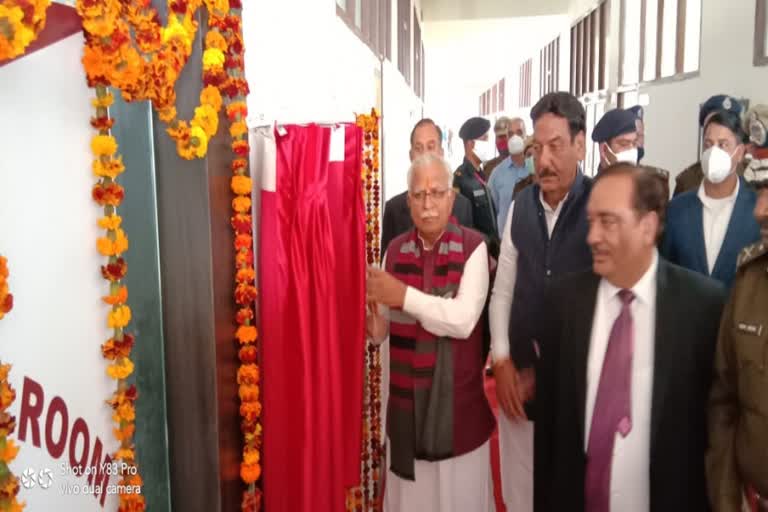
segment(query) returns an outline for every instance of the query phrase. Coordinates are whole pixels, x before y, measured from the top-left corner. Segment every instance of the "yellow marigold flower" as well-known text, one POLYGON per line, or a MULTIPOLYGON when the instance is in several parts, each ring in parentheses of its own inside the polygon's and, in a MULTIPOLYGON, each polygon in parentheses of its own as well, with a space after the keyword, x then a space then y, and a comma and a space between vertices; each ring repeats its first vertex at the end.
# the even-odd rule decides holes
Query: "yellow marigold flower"
POLYGON ((167 26, 162 29, 162 39, 163 43, 167 43, 169 41, 174 39, 179 41, 184 47, 188 55, 191 51, 191 40, 185 24, 180 23, 176 15, 169 15, 167 26))
POLYGON ((98 220, 98 224, 100 228, 108 230, 114 230, 118 229, 121 225, 122 219, 119 215, 113 214, 114 215, 105 216, 98 220))
POLYGON ((113 255, 113 246, 112 242, 109 238, 105 237, 101 237, 97 239, 97 248, 100 254, 104 256, 108 257, 113 255))
POLYGON ((212 106, 204 104, 195 108, 195 114, 191 124, 193 127, 198 126, 203 129, 208 138, 214 137, 218 129, 218 113, 212 106))
POLYGON ((104 97, 92 99, 92 104, 94 108, 107 108, 114 103, 114 98, 111 93, 107 93, 104 97))
POLYGON ((217 112, 221 109, 222 103, 222 98, 218 88, 209 85, 204 88, 201 92, 200 97, 200 101, 201 105, 209 105, 217 112))
POLYGON ((238 121, 231 124, 230 129, 230 135, 233 137, 238 137, 243 135, 247 133, 248 129, 246 123, 243 121, 238 121))
POLYGON ((3 410, 7 408, 12 404, 16 397, 15 391, 7 382, 3 382, 0 388, 0 406, 3 410))
POLYGON ((117 150, 117 141, 110 135, 95 135, 91 142, 91 148, 93 153, 97 156, 112 156, 117 150))
POLYGON ((252 181, 250 177, 237 175, 232 177, 231 182, 231 188, 234 193, 240 195, 249 195, 252 190, 252 181))
POLYGON ((232 201, 232 205, 234 210, 239 213, 245 213, 249 211, 251 207, 251 198, 244 196, 240 196, 242 197, 237 197, 232 201))
MULTIPOLYGON (((214 48, 223 51, 227 50, 227 43, 225 39, 218 30, 211 30, 206 34, 205 41, 206 48, 214 48)), ((227 8, 228 11, 228 5, 227 8)))
POLYGON ((94 174, 99 177, 108 177, 114 179, 124 172, 125 168, 121 156, 117 156, 106 161, 99 159, 94 160, 92 167, 94 174))
MULTIPOLYGON (((123 358, 121 361, 111 364, 107 368, 107 374, 115 380, 124 379, 131 375, 134 369, 134 366, 132 362, 129 358, 123 358)), ((131 412, 135 418, 135 413, 131 411, 123 410, 126 405, 132 410, 134 408, 129 404, 125 403, 118 407, 118 415, 121 416, 123 412, 131 412)))
POLYGON ((12 439, 7 439, 6 442, 5 447, 0 453, 0 459, 7 464, 14 460, 19 450, 19 448, 12 439))
MULTIPOLYGON (((134 406, 130 403, 126 402, 118 406, 116 412, 113 416, 116 422, 124 421, 129 423, 135 419, 135 410, 134 406)), ((126 358, 126 359, 130 364, 130 360, 126 358)))
POLYGON ((108 314, 108 328, 123 328, 130 323, 131 317, 131 310, 127 305, 123 305, 116 308, 108 314))
POLYGON ((128 249, 129 243, 124 231, 117 228, 114 241, 107 237, 101 237, 97 239, 97 250, 103 255, 108 257, 120 255, 128 249))
POLYGON ((23 23, 24 13, 19 6, 7 7, 0 5, 0 19, 4 19, 5 23, 8 27, 7 36, 5 30, 0 30, 0 60, 8 59, 23 54, 25 49, 32 41, 36 35, 30 28, 23 23), (12 35, 13 39, 8 39, 8 35, 12 35))
POLYGON ((220 49, 216 48, 210 48, 204 51, 203 58, 203 67, 205 70, 209 70, 213 68, 219 68, 223 67, 226 59, 224 53, 220 49))
POLYGON ((193 126, 190 130, 190 145, 193 149, 194 155, 200 158, 204 157, 206 155, 207 151, 208 138, 205 131, 200 126, 193 126))

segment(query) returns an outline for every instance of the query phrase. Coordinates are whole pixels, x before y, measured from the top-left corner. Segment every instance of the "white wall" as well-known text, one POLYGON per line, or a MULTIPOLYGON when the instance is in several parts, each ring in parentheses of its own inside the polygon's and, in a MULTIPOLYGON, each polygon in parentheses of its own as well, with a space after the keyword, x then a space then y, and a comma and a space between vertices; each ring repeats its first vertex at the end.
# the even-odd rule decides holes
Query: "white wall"
MULTIPOLYGON (((383 65, 337 15, 334 2, 311 0, 286 0, 282 2, 244 2, 244 36, 246 44, 246 72, 251 91, 248 98, 249 123, 252 127, 263 124, 354 121, 354 114, 367 112, 377 104, 378 90, 382 91, 384 196, 388 198, 405 189, 405 176, 408 164, 408 136, 413 125, 421 116, 421 100, 417 98, 398 71, 396 63, 385 61, 383 65)), ((397 57, 397 4, 392 0, 392 57, 397 57)))

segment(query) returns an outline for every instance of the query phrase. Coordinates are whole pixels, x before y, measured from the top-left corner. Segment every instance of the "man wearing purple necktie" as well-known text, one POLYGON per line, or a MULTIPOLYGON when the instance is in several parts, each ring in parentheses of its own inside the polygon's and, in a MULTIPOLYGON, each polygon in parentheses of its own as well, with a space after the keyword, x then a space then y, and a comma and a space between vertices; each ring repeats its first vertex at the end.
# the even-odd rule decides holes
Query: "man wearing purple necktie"
POLYGON ((542 318, 539 341, 541 353, 537 370, 534 479, 534 511, 605 512, 669 512, 709 510, 705 478, 707 400, 712 378, 714 351, 725 294, 720 283, 664 261, 655 249, 663 224, 666 199, 661 184, 649 170, 622 162, 604 170, 595 181, 587 207, 589 226, 588 242, 593 254, 593 271, 569 276, 553 284, 547 299, 546 318, 542 318))

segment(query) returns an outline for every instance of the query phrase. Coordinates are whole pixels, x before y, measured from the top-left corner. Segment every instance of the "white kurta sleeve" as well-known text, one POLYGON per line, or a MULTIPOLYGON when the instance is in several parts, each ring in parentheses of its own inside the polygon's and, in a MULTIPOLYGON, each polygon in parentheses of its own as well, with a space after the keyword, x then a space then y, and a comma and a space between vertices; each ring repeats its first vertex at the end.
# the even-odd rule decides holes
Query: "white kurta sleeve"
POLYGON ((487 246, 483 241, 472 253, 466 262, 457 293, 455 298, 446 298, 430 295, 411 287, 407 287, 403 310, 418 320, 422 327, 429 332, 437 336, 444 336, 460 339, 469 337, 476 325, 482 313, 487 298, 489 283, 487 246))
POLYGON ((512 241, 511 232, 511 226, 514 208, 514 201, 510 206, 503 232, 499 259, 489 310, 489 316, 491 335, 491 350, 493 362, 509 359, 509 340, 508 333, 513 296, 516 280, 518 252, 512 241))

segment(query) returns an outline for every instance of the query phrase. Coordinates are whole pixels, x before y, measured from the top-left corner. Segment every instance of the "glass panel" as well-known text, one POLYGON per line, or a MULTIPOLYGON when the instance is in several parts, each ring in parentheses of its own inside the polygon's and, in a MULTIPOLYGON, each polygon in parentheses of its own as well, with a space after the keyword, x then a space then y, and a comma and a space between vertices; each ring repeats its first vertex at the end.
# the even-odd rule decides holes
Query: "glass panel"
POLYGON ((686 0, 686 16, 685 39, 684 64, 684 71, 685 73, 698 71, 699 67, 700 42, 701 32, 701 16, 702 0, 686 0))
POLYGON ((657 37, 658 13, 658 4, 657 0, 648 0, 646 3, 646 22, 644 63, 644 67, 642 79, 645 81, 656 80, 657 37))
POLYGON ((674 76, 676 72, 676 66, 677 20, 677 14, 678 0, 664 0, 662 43, 662 77, 674 76))
POLYGON ((622 67, 622 85, 633 84, 639 82, 640 37, 640 30, 641 2, 638 0, 625 0, 624 5, 623 48, 624 53, 622 67))

